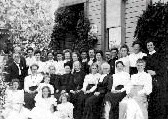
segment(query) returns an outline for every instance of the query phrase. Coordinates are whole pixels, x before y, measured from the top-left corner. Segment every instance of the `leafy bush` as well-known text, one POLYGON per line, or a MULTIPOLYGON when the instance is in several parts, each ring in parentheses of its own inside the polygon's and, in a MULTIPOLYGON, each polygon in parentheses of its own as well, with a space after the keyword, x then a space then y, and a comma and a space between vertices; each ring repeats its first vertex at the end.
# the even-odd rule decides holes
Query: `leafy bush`
POLYGON ((168 3, 164 4, 164 3, 159 2, 157 3, 148 5, 147 9, 143 13, 141 17, 139 18, 135 32, 134 37, 138 40, 140 40, 143 44, 143 49, 147 51, 145 43, 148 40, 152 40, 155 44, 156 50, 160 53, 163 58, 165 57, 168 51, 168 3))
POLYGON ((52 34, 52 38, 50 43, 50 47, 54 50, 61 50, 65 48, 61 44, 61 42, 67 42, 65 41, 66 37, 66 33, 70 33, 74 35, 75 37, 73 40, 72 48, 70 49, 81 51, 82 49, 86 49, 93 48, 97 41, 97 37, 95 35, 91 34, 89 34, 90 28, 91 28, 90 25, 89 19, 84 16, 84 11, 82 10, 80 5, 76 5, 74 6, 70 6, 62 7, 57 10, 55 14, 55 24, 54 29, 52 34))

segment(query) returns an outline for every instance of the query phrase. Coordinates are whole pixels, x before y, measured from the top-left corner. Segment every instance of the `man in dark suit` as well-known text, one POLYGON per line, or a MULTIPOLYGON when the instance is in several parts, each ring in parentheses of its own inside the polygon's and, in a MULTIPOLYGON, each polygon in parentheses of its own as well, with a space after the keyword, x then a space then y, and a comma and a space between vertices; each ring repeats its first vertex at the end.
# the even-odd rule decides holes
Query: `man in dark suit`
POLYGON ((108 62, 110 65, 110 73, 111 75, 115 73, 115 61, 118 60, 118 49, 116 48, 112 48, 111 51, 111 58, 108 62))
POLYGON ((26 75, 26 61, 22 58, 21 57, 19 53, 14 53, 13 56, 13 61, 9 64, 8 71, 9 75, 7 79, 6 78, 6 82, 11 82, 12 79, 17 78, 20 80, 20 88, 23 89, 24 85, 24 79, 26 75))

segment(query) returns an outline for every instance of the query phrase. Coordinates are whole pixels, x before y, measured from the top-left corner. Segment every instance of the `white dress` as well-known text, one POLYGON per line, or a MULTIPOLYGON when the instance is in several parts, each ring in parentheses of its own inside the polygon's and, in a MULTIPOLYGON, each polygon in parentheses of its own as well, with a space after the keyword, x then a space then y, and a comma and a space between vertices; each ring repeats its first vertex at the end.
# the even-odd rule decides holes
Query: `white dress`
POLYGON ((145 72, 138 72, 138 73, 131 76, 131 81, 127 89, 127 94, 130 93, 132 93, 134 96, 132 98, 128 98, 127 96, 121 101, 120 106, 120 110, 119 119, 148 119, 148 115, 147 106, 148 104, 147 99, 147 95, 149 95, 152 91, 152 79, 151 75, 145 72))
POLYGON ((37 93, 38 92, 36 96, 41 96, 42 94, 42 89, 44 86, 48 86, 50 88, 51 92, 51 94, 54 94, 54 87, 50 84, 44 83, 40 83, 37 89, 37 93))
POLYGON ((45 98, 47 99, 38 96, 38 97, 35 98, 36 103, 34 108, 31 110, 30 117, 33 119, 57 119, 56 117, 54 118, 54 114, 51 110, 52 105, 55 105, 56 103, 56 99, 51 97, 49 98, 45 98))
POLYGON ((6 94, 5 106, 4 104, 5 110, 4 109, 3 113, 2 115, 6 118, 4 119, 28 119, 28 116, 30 111, 23 106, 24 102, 24 90, 19 90, 15 91, 9 90, 6 92, 7 96, 6 94))
MULTIPOLYGON (((73 109, 74 107, 72 103, 69 102, 63 103, 57 105, 57 110, 59 110, 54 113, 55 117, 59 117, 58 118, 59 119, 73 119, 73 109)), ((58 119, 56 118, 54 118, 56 119, 58 119)))

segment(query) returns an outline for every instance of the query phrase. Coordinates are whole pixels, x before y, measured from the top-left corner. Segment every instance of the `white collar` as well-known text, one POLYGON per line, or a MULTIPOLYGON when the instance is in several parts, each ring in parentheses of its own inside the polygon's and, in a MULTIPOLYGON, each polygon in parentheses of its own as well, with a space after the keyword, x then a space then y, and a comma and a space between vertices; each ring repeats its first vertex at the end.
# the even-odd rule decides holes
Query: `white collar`
POLYGON ((151 55, 152 55, 157 52, 154 50, 148 53, 151 55))
POLYGON ((90 58, 90 60, 94 60, 94 56, 93 58, 90 58))

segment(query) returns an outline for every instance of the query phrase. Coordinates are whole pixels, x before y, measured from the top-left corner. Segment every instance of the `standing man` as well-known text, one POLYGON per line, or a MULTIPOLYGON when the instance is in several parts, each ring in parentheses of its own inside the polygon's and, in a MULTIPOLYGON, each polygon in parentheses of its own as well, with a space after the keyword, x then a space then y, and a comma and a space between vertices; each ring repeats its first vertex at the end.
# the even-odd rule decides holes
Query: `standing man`
POLYGON ((111 57, 110 49, 109 51, 108 49, 105 53, 105 59, 108 63, 111 57))
POLYGON ((110 65, 110 74, 114 74, 115 72, 115 61, 118 60, 118 49, 116 48, 112 48, 111 51, 111 58, 108 62, 110 65))
POLYGON ((21 57, 19 53, 14 53, 13 56, 13 60, 9 66, 8 69, 9 77, 7 78, 7 82, 11 82, 12 80, 13 79, 18 78, 20 81, 20 88, 23 89, 24 85, 24 79, 26 75, 26 68, 25 61, 24 63, 21 59, 21 57))
POLYGON ((88 64, 90 67, 93 63, 94 62, 96 61, 95 56, 95 50, 94 49, 90 49, 89 52, 89 57, 88 64))

